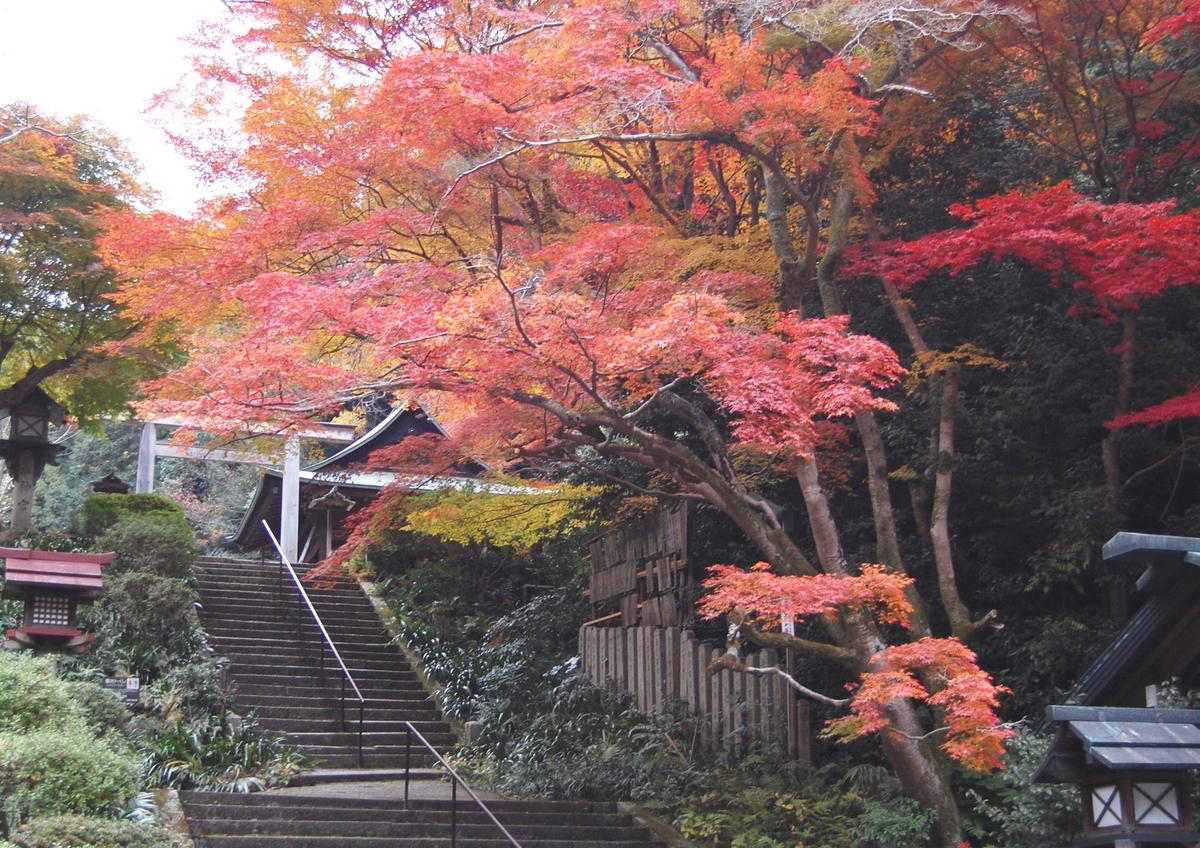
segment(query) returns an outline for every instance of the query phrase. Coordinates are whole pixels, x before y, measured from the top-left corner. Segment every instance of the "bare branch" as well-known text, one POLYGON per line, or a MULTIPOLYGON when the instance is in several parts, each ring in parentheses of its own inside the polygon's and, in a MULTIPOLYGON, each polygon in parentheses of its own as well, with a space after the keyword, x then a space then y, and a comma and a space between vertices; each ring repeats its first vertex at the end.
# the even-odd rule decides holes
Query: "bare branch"
POLYGON ((489 50, 502 46, 523 37, 548 28, 555 28, 563 26, 563 21, 550 20, 530 26, 522 30, 510 34, 502 38, 481 45, 484 49, 489 50))
POLYGON ((799 694, 814 701, 836 708, 846 708, 850 703, 850 698, 836 699, 817 692, 806 687, 781 668, 775 667, 759 667, 749 666, 732 653, 726 653, 712 662, 709 667, 710 671, 727 669, 753 675, 766 676, 779 676, 788 685, 799 694))
POLYGON ((27 132, 37 133, 48 137, 68 139, 82 145, 88 145, 86 134, 82 132, 58 132, 37 122, 38 116, 26 110, 24 114, 10 113, 4 123, 0 125, 0 145, 14 140, 27 132))

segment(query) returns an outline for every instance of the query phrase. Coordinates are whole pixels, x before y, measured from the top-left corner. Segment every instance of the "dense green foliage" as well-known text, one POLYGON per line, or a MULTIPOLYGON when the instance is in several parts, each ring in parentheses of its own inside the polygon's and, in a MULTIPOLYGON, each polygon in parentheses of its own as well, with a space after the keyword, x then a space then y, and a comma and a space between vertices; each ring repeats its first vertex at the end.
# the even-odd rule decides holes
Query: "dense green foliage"
POLYGON ((199 550, 194 534, 180 512, 177 520, 167 514, 146 513, 126 515, 108 528, 96 541, 96 547, 116 552, 109 572, 118 575, 128 572, 147 573, 167 578, 185 579, 191 575, 191 564, 199 550))
POLYGON ((311 765, 310 760, 272 735, 260 731, 251 720, 231 723, 214 714, 203 721, 179 720, 172 722, 144 746, 144 764, 150 785, 207 791, 248 792, 284 784, 311 765))
POLYGON ((101 595, 84 616, 84 625, 97 637, 91 651, 79 656, 59 658, 56 667, 29 655, 0 653, 0 799, 0 807, 16 844, 157 848, 174 844, 170 836, 155 828, 105 819, 125 812, 140 788, 162 786, 247 791, 285 783, 309 762, 249 719, 233 716, 230 690, 224 683, 219 661, 212 658, 195 612, 196 594, 191 563, 198 549, 180 507, 168 499, 157 496, 92 496, 84 525, 100 532, 99 537, 40 537, 68 550, 89 546, 117 554, 101 595), (119 696, 98 686, 99 677, 137 675, 143 684, 141 701, 130 713, 119 696))
POLYGON ((98 684, 70 684, 58 678, 49 662, 23 654, 1 653, 0 660, 0 760, 0 812, 9 828, 32 817, 69 813, 111 815, 123 812, 140 786, 141 770, 136 752, 120 731, 129 718, 122 722, 122 708, 100 693, 98 684))
POLYGON ((129 821, 108 820, 74 815, 60 815, 38 819, 25 824, 11 834, 12 844, 20 848, 125 848, 172 848, 178 844, 178 840, 164 830, 129 821))
POLYGON ((181 523, 187 527, 183 508, 170 498, 160 494, 102 494, 90 495, 83 503, 79 519, 79 529, 84 535, 94 537, 103 534, 124 518, 132 516, 142 516, 162 520, 167 523, 181 523))
POLYGON ((134 326, 111 296, 116 290, 115 273, 101 261, 96 244, 101 211, 125 207, 139 192, 132 176, 137 167, 115 138, 94 124, 78 119, 64 121, 38 114, 28 103, 0 105, 0 181, 0 408, 22 401, 35 387, 42 386, 71 413, 85 420, 124 410, 136 381, 147 373, 136 356, 106 356, 98 350, 106 342, 126 338, 134 326))

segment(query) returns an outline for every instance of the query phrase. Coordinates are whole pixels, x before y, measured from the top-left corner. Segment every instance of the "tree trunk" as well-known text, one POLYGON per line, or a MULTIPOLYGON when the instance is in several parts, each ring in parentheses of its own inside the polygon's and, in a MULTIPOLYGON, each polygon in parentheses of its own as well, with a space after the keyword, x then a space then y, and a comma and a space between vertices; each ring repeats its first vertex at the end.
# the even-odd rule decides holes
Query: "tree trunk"
MULTIPOLYGON (((1136 346, 1136 312, 1127 309, 1122 316, 1122 340, 1118 371, 1118 389, 1114 418, 1130 412, 1134 372, 1134 358, 1136 346)), ((1106 485, 1106 505, 1110 520, 1115 524, 1118 514, 1120 493, 1123 485, 1119 453, 1118 430, 1110 430, 1102 445, 1102 456, 1106 485)))
MULTIPOLYGON (((1118 387, 1114 418, 1130 412, 1134 377, 1134 361, 1136 350, 1137 312, 1127 308, 1122 315, 1122 340, 1118 369, 1118 387)), ((1118 530, 1121 522, 1120 499, 1124 481, 1120 465, 1119 431, 1111 428, 1101 446, 1106 488, 1105 508, 1110 531, 1118 530)), ((1109 586, 1109 599, 1110 613, 1115 620, 1124 621, 1128 616, 1127 588, 1122 582, 1115 582, 1109 586)))
POLYGON ((780 275, 779 292, 779 307, 781 311, 795 311, 799 314, 802 308, 801 298, 805 284, 802 264, 795 248, 787 218, 787 198, 785 190, 778 178, 768 169, 764 169, 763 174, 766 202, 766 215, 769 235, 776 257, 780 275))
MULTIPOLYGON (((893 572, 906 573, 900 549, 891 494, 886 450, 874 412, 866 409, 856 414, 855 421, 860 437, 867 466, 867 482, 875 527, 877 560, 893 572)), ((844 313, 844 306, 836 282, 837 267, 843 254, 854 201, 853 191, 847 186, 841 186, 835 200, 826 252, 818 267, 817 281, 826 317, 844 313)), ((929 635, 928 613, 924 600, 913 586, 907 594, 914 610, 911 631, 914 639, 929 635)))
MULTIPOLYGON (((962 841, 961 819, 954 797, 930 746, 920 738, 926 735, 911 703, 903 698, 889 704, 885 711, 892 725, 880 733, 883 746, 906 794, 925 807, 935 810, 938 817, 937 831, 939 848, 956 848, 962 841)), ((826 573, 847 574, 849 570, 825 492, 820 482, 815 460, 801 458, 796 461, 797 478, 801 485, 821 564, 826 573)), ((848 646, 866 661, 886 645, 866 616, 848 616, 844 629, 848 646)))
POLYGON ((930 530, 942 604, 949 618, 953 635, 965 641, 974 631, 968 608, 962 601, 957 589, 949 530, 949 512, 954 458, 954 431, 962 368, 961 363, 955 362, 948 367, 943 378, 943 390, 940 408, 933 503, 931 511, 930 530))
POLYGON ((921 738, 924 732, 911 703, 905 700, 897 700, 889 704, 885 711, 892 725, 881 732, 881 741, 885 752, 897 775, 905 794, 927 808, 935 811, 938 817, 935 826, 935 844, 941 848, 958 848, 964 839, 960 814, 952 792, 934 753, 926 741, 921 738))

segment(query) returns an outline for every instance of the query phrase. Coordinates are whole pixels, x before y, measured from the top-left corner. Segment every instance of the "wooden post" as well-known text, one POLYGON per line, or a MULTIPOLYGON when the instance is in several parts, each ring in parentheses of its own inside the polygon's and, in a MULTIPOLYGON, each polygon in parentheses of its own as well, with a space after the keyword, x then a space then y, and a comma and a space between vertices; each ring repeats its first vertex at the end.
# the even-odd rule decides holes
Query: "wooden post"
MULTIPOLYGON (((721 672, 717 671, 710 674, 708 678, 710 697, 710 722, 711 730, 710 745, 713 750, 717 749, 723 737, 723 706, 721 688, 721 672)), ((705 651, 707 656, 706 669, 722 654, 718 649, 712 648, 705 651)))
MULTIPOLYGON (((812 766, 811 703, 807 701, 798 701, 796 713, 798 732, 797 736, 798 746, 796 761, 805 766, 812 766)), ((794 692, 789 685, 788 690, 794 692)))
POLYGON ((680 664, 681 648, 680 631, 678 627, 667 627, 665 633, 665 664, 664 668, 666 677, 666 697, 673 700, 680 698, 680 664))

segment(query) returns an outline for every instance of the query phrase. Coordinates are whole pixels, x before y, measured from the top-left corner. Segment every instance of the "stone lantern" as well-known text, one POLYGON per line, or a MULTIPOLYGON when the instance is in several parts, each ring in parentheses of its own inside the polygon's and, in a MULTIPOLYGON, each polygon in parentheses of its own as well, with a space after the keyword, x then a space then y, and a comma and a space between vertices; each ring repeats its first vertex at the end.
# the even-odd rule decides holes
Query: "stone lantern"
POLYGON ((32 649, 40 653, 51 651, 77 653, 84 652, 94 637, 77 628, 77 609, 80 604, 92 602, 102 587, 101 567, 113 561, 113 553, 92 554, 43 551, 20 548, 0 548, 0 555, 5 561, 3 599, 24 601, 24 615, 20 626, 6 631, 5 649, 32 649))
POLYGON ((8 408, 0 409, 0 419, 9 418, 9 438, 0 440, 0 458, 4 459, 9 475, 14 479, 13 507, 11 525, 12 529, 25 529, 31 525, 34 490, 37 480, 45 468, 64 447, 49 443, 49 423, 62 423, 66 412, 40 388, 35 388, 24 399, 8 408))
POLYGON ((1049 706, 1045 718, 1058 729, 1047 758, 1034 777, 1034 782, 1076 783, 1079 787, 1084 837, 1074 843, 1082 848, 1132 848, 1137 845, 1192 846, 1200 842, 1200 834, 1195 831, 1190 797, 1191 781, 1189 771, 1200 767, 1200 710, 1174 710, 1073 706, 1049 706))

